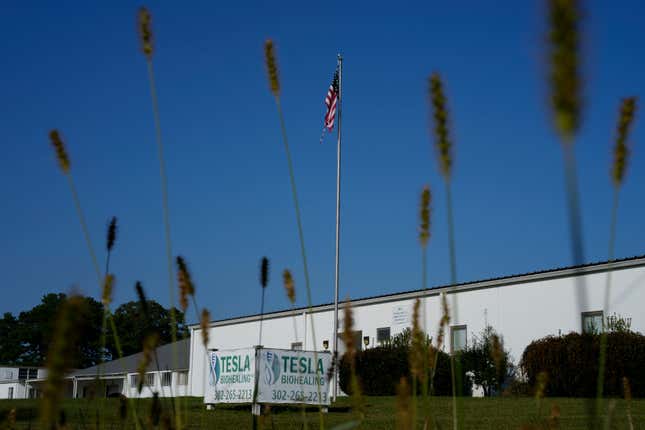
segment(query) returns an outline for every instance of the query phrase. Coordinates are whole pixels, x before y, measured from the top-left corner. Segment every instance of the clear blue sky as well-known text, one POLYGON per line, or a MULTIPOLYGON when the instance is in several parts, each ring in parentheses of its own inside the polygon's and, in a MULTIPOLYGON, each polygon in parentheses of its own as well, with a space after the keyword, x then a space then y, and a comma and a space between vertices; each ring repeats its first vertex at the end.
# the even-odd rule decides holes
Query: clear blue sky
MULTIPOLYGON (((288 307, 279 273, 286 267, 294 269, 299 305, 305 305, 304 283, 286 164, 274 103, 268 89, 263 62, 263 41, 271 36, 277 44, 285 112, 299 187, 315 304, 333 301, 335 186, 335 138, 318 143, 324 111, 323 100, 340 50, 344 56, 344 161, 341 296, 355 298, 420 288, 420 251, 416 234, 419 192, 427 182, 433 188, 432 236, 428 251, 429 285, 446 284, 449 279, 444 189, 429 135, 426 77, 437 69, 445 79, 456 143, 454 186, 458 278, 459 282, 571 265, 563 184, 562 153, 549 120, 544 58, 544 10, 542 1, 384 3, 364 2, 327 2, 314 6, 302 3, 150 3, 156 40, 155 63, 168 171, 174 253, 186 256, 196 281, 199 304, 209 307, 215 319, 259 312, 258 262, 265 254, 272 262, 272 278, 267 295, 268 311, 288 307)), ((59 127, 67 143, 73 172, 100 260, 104 260, 105 227, 110 216, 119 216, 120 230, 113 258, 117 304, 134 298, 134 282, 141 279, 150 296, 167 305, 168 297, 158 166, 146 68, 137 40, 135 21, 138 3, 111 2, 109 6, 88 2, 45 3, 28 5, 5 2, 0 19, 0 128, 2 135, 0 166, 1 232, 0 255, 3 291, 0 311, 17 312, 37 304, 44 293, 79 287, 84 294, 100 296, 66 181, 58 171, 46 133, 59 127)), ((583 127, 577 144, 587 261, 606 260, 611 196, 609 169, 619 98, 645 95, 644 4, 638 1, 611 2, 593 1, 586 8, 584 60, 585 103, 583 127)), ((645 182, 645 113, 640 108, 632 138, 634 149, 620 203, 617 257, 645 254, 645 206, 642 187, 645 182)))

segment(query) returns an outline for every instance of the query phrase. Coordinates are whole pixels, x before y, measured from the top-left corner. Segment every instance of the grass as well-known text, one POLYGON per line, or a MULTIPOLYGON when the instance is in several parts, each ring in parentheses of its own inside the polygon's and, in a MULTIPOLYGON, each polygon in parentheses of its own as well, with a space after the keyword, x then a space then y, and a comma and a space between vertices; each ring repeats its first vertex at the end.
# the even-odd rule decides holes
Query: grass
MULTIPOLYGON (((464 413, 461 427, 465 429, 517 429, 527 425, 538 425, 534 428, 549 428, 544 425, 550 416, 552 404, 557 404, 560 409, 559 425, 563 429, 587 429, 588 418, 584 399, 556 398, 543 400, 541 413, 538 418, 535 399, 529 398, 463 398, 460 403, 464 413)), ((240 430, 251 427, 250 405, 218 405, 215 410, 203 413, 204 407, 201 398, 189 397, 187 401, 185 428, 211 428, 240 430)), ((359 428, 374 430, 395 428, 396 402, 394 397, 364 397, 365 419, 359 428)), ((38 429, 38 400, 2 400, 0 404, 0 429, 5 428, 5 419, 12 407, 16 409, 16 429, 38 429)), ((69 428, 93 428, 91 412, 96 409, 96 400, 65 400, 63 404, 69 428)), ((271 429, 271 418, 275 429, 302 429, 302 411, 300 407, 285 407, 273 406, 270 418, 264 417, 264 428, 271 429)), ((338 400, 324 417, 327 427, 352 420, 351 399, 344 397, 338 400)), ((452 424, 452 399, 448 397, 432 397, 430 401, 441 428, 450 428, 452 424)), ((121 428, 118 399, 107 399, 103 413, 103 424, 106 429, 121 428)), ((611 428, 627 428, 626 401, 616 398, 611 428)), ((634 428, 645 428, 645 399, 632 400, 634 428)), ((137 406, 139 416, 148 417, 152 400, 142 399, 134 402, 137 406)), ((309 407, 307 411, 307 422, 314 427, 319 420, 317 407, 309 407)), ((614 400, 605 398, 603 411, 614 400)), ((419 425, 423 417, 420 413, 418 419, 419 425)))

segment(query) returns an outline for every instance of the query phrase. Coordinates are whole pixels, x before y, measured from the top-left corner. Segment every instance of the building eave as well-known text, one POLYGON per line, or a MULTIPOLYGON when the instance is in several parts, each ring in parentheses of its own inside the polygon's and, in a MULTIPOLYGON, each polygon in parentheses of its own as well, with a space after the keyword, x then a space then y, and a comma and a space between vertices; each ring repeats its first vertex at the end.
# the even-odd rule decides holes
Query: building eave
MULTIPOLYGON (((621 270, 645 266, 645 255, 623 259, 552 269, 462 283, 455 285, 444 285, 432 287, 425 290, 416 290, 362 298, 350 301, 353 307, 357 307, 406 300, 412 300, 418 298, 436 296, 444 292, 448 294, 527 283, 551 280, 576 276, 607 272, 611 270, 621 270)), ((335 308, 333 303, 328 303, 311 307, 306 307, 266 313, 262 316, 264 320, 287 317, 304 313, 315 313, 331 311, 335 308)), ((261 319, 260 313, 246 316, 211 321, 209 327, 221 327, 230 325, 257 321, 261 319)), ((189 329, 199 329, 201 324, 191 324, 189 329)), ((339 302, 339 308, 344 308, 348 301, 339 302)))

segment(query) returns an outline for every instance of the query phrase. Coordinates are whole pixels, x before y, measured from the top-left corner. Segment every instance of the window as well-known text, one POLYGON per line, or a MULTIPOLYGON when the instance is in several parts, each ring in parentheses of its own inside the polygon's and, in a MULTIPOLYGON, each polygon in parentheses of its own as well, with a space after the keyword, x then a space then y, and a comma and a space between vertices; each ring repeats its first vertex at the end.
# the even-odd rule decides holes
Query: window
POLYGON ((29 369, 27 368, 19 368, 18 374, 18 378, 19 380, 23 380, 27 379, 29 369))
POLYGON ((390 339, 390 327, 384 327, 382 328, 377 328, 377 344, 383 344, 389 341, 390 339))
POLYGON ((178 372, 177 375, 177 385, 183 386, 187 385, 188 379, 188 372, 178 372))
POLYGON ((302 342, 293 342, 295 343, 291 343, 291 350, 301 351, 303 350, 303 346, 302 342))
POLYGON ((155 374, 153 373, 147 373, 145 376, 145 382, 147 386, 153 387, 155 384, 155 374))
POLYGON ((36 368, 30 368, 32 369, 28 369, 28 379, 36 379, 38 376, 38 369, 36 368))
POLYGON ((581 314, 582 330, 583 333, 600 333, 603 329, 603 311, 593 311, 589 312, 584 312, 581 314))
POLYGON ((357 351, 362 351, 363 349, 363 340, 362 331, 353 331, 352 335, 354 339, 354 344, 357 351))
POLYGON ((137 374, 131 374, 130 377, 130 386, 135 388, 138 387, 139 381, 139 375, 137 374))
POLYGON ((451 352, 455 352, 460 351, 466 348, 467 344, 467 325, 459 325, 457 326, 451 326, 450 330, 451 336, 451 352))
POLYGON ((9 387, 8 390, 8 399, 13 399, 14 389, 13 387, 9 387))
POLYGON ((172 372, 163 372, 161 375, 161 385, 164 386, 169 386, 171 385, 172 377, 172 372))

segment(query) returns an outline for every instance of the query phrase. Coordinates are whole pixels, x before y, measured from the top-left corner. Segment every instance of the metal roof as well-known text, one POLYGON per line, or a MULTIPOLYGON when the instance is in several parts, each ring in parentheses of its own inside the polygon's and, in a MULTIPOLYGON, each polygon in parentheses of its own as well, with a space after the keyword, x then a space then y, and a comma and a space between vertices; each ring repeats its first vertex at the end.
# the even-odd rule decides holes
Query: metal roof
MULTIPOLYGON (((151 365, 149 366, 148 371, 153 371, 157 370, 157 365, 159 370, 187 370, 189 367, 189 357, 190 339, 183 340, 161 346, 156 349, 156 354, 158 361, 158 366, 154 357, 151 365), (172 345, 176 345, 176 360, 174 356, 175 349, 172 345)), ((101 375, 105 376, 136 372, 143 355, 143 351, 135 354, 94 366, 72 372, 68 377, 94 376, 101 375)))
MULTIPOLYGON (((487 288, 491 288, 516 284, 576 276, 584 274, 589 274, 645 266, 645 254, 621 259, 590 263, 582 265, 562 267, 543 270, 461 283, 454 285, 447 284, 431 287, 425 290, 414 290, 350 300, 353 307, 362 306, 370 304, 412 299, 419 297, 437 295, 443 292, 450 293, 487 288)), ((333 310, 334 304, 329 303, 319 305, 265 313, 263 319, 279 318, 305 312, 314 313, 333 310)), ((260 320, 260 313, 250 315, 211 321, 210 328, 260 320)), ((343 300, 339 302, 339 308, 343 308, 347 301, 343 300)), ((198 328, 201 324, 191 324, 189 328, 198 328)))

